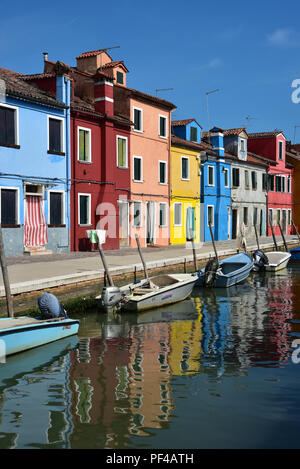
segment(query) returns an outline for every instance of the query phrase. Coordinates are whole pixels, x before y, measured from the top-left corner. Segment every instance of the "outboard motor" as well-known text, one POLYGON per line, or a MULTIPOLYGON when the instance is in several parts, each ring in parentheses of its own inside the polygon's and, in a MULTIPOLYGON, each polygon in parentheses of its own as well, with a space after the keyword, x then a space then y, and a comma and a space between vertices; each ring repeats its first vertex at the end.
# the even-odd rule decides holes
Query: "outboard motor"
POLYGON ((122 299, 123 297, 121 292, 119 288, 115 286, 109 286, 103 288, 101 296, 102 304, 105 308, 113 308, 113 307, 118 305, 122 299))
POLYGON ((203 283, 205 287, 209 287, 213 286, 214 283, 216 278, 219 265, 218 261, 216 259, 212 259, 206 264, 204 274, 203 283))
POLYGON ((254 264, 253 265, 253 269, 254 271, 258 271, 263 270, 268 263, 269 263, 268 258, 263 251, 259 250, 256 250, 253 254, 253 260, 254 264))
POLYGON ((54 295, 50 293, 46 292, 39 296, 38 301, 38 305, 40 310, 42 314, 42 318, 45 319, 51 319, 55 318, 62 317, 68 318, 67 314, 65 310, 55 295, 54 295))

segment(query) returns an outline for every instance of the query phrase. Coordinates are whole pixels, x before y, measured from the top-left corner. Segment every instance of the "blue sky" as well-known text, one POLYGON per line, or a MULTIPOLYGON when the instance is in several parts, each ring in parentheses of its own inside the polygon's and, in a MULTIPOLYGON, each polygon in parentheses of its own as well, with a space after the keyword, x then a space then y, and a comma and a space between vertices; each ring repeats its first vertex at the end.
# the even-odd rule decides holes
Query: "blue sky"
POLYGON ((100 1, 90 0, 84 4, 78 1, 25 2, 17 0, 12 4, 2 5, 0 20, 0 66, 25 73, 37 73, 43 70, 42 51, 48 51, 50 61, 61 60, 72 65, 76 64, 75 57, 84 51, 117 46, 121 47, 110 52, 114 60, 123 60, 129 70, 127 86, 155 95, 155 89, 173 88, 172 90, 160 91, 159 96, 174 103, 177 107, 173 114, 173 119, 195 118, 206 131, 208 123, 226 128, 246 126, 249 132, 281 129, 288 139, 294 140, 294 131, 296 126, 296 141, 300 143, 300 105, 292 102, 292 82, 300 77, 300 1, 255 1, 249 2, 227 1, 204 2, 200 0, 159 0, 144 1, 128 0, 100 1), (206 106, 206 91, 220 89, 209 96, 209 121, 206 106))

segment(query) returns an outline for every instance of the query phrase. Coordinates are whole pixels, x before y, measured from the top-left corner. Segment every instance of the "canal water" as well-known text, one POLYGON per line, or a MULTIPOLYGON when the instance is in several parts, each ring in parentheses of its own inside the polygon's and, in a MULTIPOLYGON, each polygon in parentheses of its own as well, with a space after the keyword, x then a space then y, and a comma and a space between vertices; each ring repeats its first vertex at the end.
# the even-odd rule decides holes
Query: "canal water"
POLYGON ((300 412, 300 265, 292 265, 276 275, 252 273, 246 282, 226 290, 195 290, 191 298, 179 304, 138 315, 132 314, 113 317, 94 311, 72 317, 80 319, 80 327, 78 335, 8 358, 6 363, 0 363, 0 448, 34 449, 39 448, 175 449, 228 448, 299 448, 300 412))

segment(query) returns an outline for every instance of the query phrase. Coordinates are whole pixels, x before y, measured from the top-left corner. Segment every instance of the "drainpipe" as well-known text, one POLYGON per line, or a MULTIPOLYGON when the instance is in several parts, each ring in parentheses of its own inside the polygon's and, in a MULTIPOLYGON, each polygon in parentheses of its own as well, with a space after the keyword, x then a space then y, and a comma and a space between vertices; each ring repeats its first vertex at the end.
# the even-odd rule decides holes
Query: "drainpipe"
POLYGON ((71 232, 71 217, 70 210, 71 202, 70 198, 71 176, 71 153, 70 130, 71 126, 70 117, 70 107, 71 103, 70 90, 70 78, 65 76, 64 78, 66 98, 66 103, 68 107, 66 111, 66 117, 65 121, 66 125, 66 169, 67 191, 67 207, 68 229, 68 249, 70 252, 70 248, 71 238, 70 240, 71 232))

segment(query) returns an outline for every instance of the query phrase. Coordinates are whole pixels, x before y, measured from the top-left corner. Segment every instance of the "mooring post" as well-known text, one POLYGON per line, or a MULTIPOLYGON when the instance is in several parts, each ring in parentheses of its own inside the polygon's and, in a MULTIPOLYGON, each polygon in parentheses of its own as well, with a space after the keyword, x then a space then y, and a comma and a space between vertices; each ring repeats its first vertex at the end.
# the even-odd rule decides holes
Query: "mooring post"
POLYGON ((184 273, 187 273, 186 259, 185 257, 184 260, 184 273))
POLYGON ((260 248, 259 241, 258 237, 256 224, 254 224, 255 233, 257 244, 258 251, 260 248))
POLYGON ((288 248, 286 242, 283 232, 280 222, 278 222, 278 225, 280 229, 281 234, 285 248, 286 252, 288 252, 288 248))
POLYGON ((2 227, 0 224, 0 259, 3 278, 6 296, 6 300, 8 317, 14 317, 13 304, 11 293, 9 280, 7 266, 6 258, 3 241, 2 232, 2 227))
POLYGON ((103 251, 102 246, 99 239, 98 244, 98 249, 104 268, 104 270, 108 280, 110 286, 114 286, 114 284, 108 268, 105 257, 103 251))
POLYGON ((141 251, 141 249, 139 239, 137 234, 135 234, 135 236, 137 244, 138 250, 142 263, 144 271, 145 277, 145 278, 149 280, 148 272, 147 271, 146 264, 144 260, 143 255, 141 251))
POLYGON ((272 235, 275 248, 276 251, 278 251, 278 248, 276 240, 274 233, 273 226, 271 221, 270 219, 270 224, 272 235))
POLYGON ((211 237, 214 250, 215 254, 215 257, 218 262, 218 256, 216 248, 213 234, 211 226, 211 224, 209 221, 209 226, 211 237))

